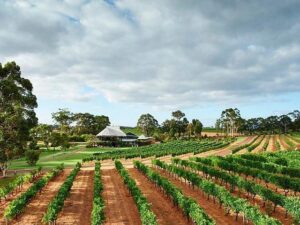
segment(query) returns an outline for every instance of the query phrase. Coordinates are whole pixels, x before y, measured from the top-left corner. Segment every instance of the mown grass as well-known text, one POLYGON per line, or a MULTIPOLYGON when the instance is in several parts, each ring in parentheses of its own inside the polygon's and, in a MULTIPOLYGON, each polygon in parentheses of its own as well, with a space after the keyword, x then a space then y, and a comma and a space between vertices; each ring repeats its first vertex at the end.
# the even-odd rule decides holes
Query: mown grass
MULTIPOLYGON (((62 163, 67 167, 72 167, 79 161, 88 156, 89 156, 94 153, 101 152, 112 151, 116 149, 114 148, 86 148, 83 146, 79 146, 81 147, 75 147, 71 149, 66 151, 60 150, 45 150, 41 153, 39 161, 38 161, 36 166, 29 166, 26 162, 25 157, 10 161, 9 166, 9 170, 33 169, 39 166, 41 166, 44 168, 53 168, 62 163)), ((117 149, 120 150, 120 148, 117 149)))

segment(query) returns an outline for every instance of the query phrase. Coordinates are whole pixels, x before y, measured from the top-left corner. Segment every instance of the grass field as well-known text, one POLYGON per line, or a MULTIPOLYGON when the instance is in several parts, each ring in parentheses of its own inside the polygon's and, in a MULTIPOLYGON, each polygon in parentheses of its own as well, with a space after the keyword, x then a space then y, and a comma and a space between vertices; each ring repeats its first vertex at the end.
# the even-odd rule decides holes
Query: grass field
MULTIPOLYGON (((33 169, 39 166, 41 166, 44 168, 53 168, 62 163, 67 167, 74 166, 77 162, 82 160, 84 158, 94 153, 110 151, 115 150, 115 148, 86 148, 83 146, 77 146, 67 151, 55 150, 50 150, 48 151, 46 150, 41 153, 40 158, 36 166, 32 167, 33 166, 28 166, 24 157, 20 158, 21 159, 12 160, 9 164, 9 170, 33 169)), ((122 149, 127 149, 125 148, 120 148, 122 149)), ((119 148, 118 148, 119 151, 121 149, 119 148)))

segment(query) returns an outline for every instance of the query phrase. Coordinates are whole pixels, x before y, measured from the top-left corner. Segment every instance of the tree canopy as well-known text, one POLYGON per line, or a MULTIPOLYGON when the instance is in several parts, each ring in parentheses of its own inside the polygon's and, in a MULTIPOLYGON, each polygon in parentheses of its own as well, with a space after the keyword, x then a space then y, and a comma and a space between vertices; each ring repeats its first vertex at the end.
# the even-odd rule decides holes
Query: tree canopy
POLYGON ((153 135, 153 134, 156 128, 157 129, 159 125, 157 120, 150 114, 142 114, 138 120, 137 125, 137 127, 141 129, 146 136, 148 136, 153 135))
POLYGON ((0 63, 0 139, 0 158, 2 171, 5 171, 7 167, 7 161, 17 155, 23 154, 29 138, 30 130, 32 128, 37 124, 38 120, 34 110, 37 106, 37 101, 36 97, 33 93, 33 87, 30 80, 22 77, 20 67, 14 62, 8 62, 3 67, 0 63))

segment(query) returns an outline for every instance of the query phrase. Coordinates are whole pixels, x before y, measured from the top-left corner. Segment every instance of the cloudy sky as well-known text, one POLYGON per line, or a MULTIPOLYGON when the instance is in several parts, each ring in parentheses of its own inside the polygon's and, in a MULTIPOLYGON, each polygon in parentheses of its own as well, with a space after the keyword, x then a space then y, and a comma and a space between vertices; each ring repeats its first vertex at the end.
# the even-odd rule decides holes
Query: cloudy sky
POLYGON ((255 0, 251 1, 237 0, 184 0, 42 0, 0 0, 0 63, 15 60, 21 67, 23 75, 32 81, 39 105, 37 112, 41 122, 52 122, 50 113, 60 108, 68 108, 72 111, 109 115, 114 125, 135 125, 139 114, 151 112, 160 122, 169 117, 172 110, 179 109, 183 110, 189 119, 198 118, 207 126, 213 125, 222 110, 228 107, 238 107, 244 117, 267 116, 271 114, 281 114, 300 108, 300 1, 296 0, 279 1, 269 0, 255 0))

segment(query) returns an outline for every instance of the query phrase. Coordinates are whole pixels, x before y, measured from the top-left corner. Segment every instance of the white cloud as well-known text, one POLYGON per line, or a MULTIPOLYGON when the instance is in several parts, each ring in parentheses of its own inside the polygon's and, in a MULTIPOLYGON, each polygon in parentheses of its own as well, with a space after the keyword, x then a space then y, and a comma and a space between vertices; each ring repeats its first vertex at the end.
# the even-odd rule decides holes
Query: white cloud
POLYGON ((260 1, 238 1, 233 5, 212 1, 170 1, 135 1, 131 0, 117 1, 111 4, 104 1, 49 1, 6 1, 0 0, 0 19, 5 24, 0 31, 0 62, 14 60, 21 66, 24 75, 32 79, 37 97, 63 99, 75 101, 85 101, 99 94, 104 95, 109 101, 118 102, 144 103, 155 107, 188 106, 211 101, 215 102, 224 101, 228 102, 245 101, 249 98, 260 98, 264 96, 300 91, 299 67, 300 57, 300 26, 299 3, 290 1, 273 2, 269 5, 260 1), (85 87, 91 88, 87 93, 85 87))

